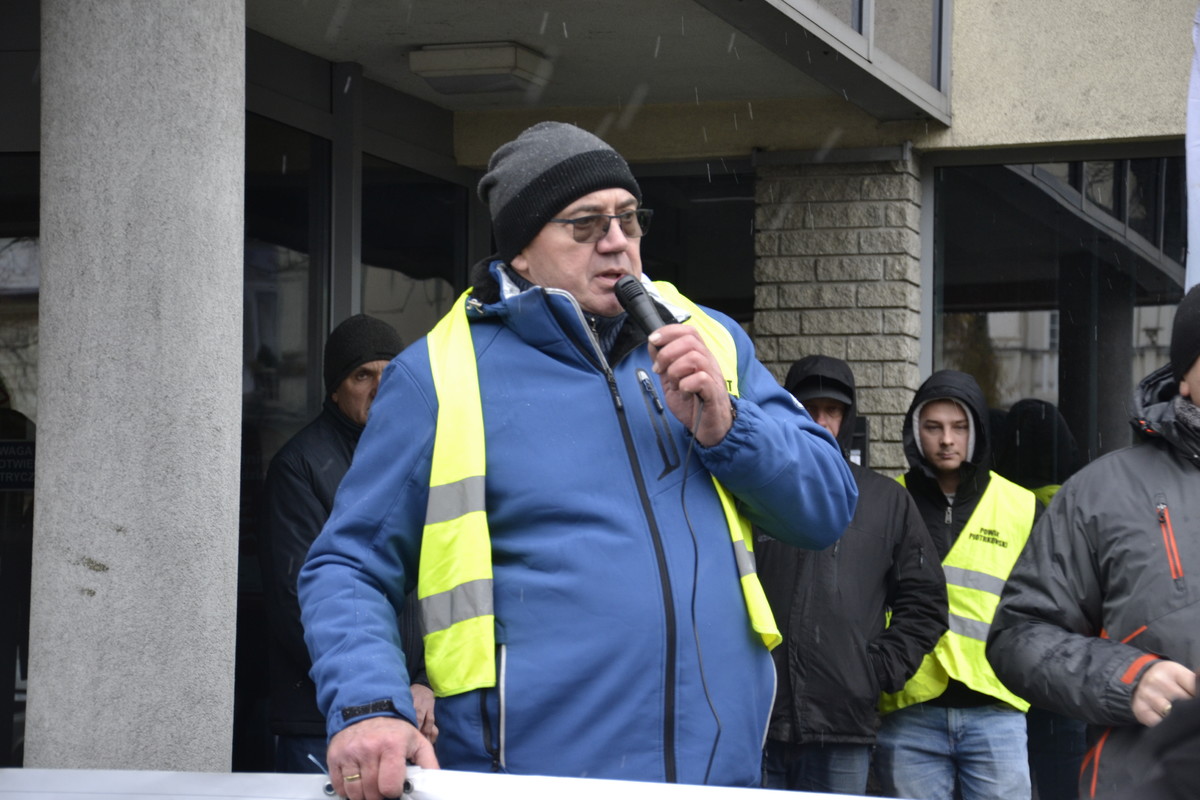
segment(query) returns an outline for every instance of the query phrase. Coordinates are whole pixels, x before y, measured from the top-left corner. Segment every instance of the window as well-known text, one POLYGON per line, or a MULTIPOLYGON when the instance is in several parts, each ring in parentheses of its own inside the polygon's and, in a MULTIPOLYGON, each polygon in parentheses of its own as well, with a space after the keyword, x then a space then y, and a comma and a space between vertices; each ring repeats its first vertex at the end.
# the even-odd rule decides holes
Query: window
POLYGON ((273 745, 267 725, 266 614, 258 561, 257 533, 261 492, 269 461, 280 447, 315 415, 320 402, 324 288, 327 274, 330 176, 329 142, 306 132, 248 113, 246 127, 242 446, 233 766, 234 771, 267 771, 273 762, 273 745))
POLYGON ((363 155, 362 245, 362 311, 390 323, 399 333, 405 346, 425 335, 448 309, 458 293, 455 287, 466 283, 464 274, 467 189, 373 156, 363 155))
POLYGON ((1171 309, 1182 296, 1185 206, 1182 156, 1171 158, 940 168, 935 176, 935 368, 957 368, 975 375, 993 408, 1004 409, 1030 396, 1059 406, 1086 459, 1130 443, 1127 401, 1137 381, 1167 361, 1171 309))
POLYGON ((22 765, 28 650, 32 545, 33 471, 37 409, 37 366, 39 271, 39 157, 35 153, 0 154, 0 447, 7 453, 0 471, 0 606, 6 610, 0 618, 0 767, 22 765))
POLYGON ((693 301, 719 310, 744 323, 752 320, 754 296, 754 181, 752 172, 739 172, 731 167, 702 174, 637 178, 643 194, 643 206, 655 210, 650 232, 642 241, 643 269, 651 279, 670 281, 693 301))

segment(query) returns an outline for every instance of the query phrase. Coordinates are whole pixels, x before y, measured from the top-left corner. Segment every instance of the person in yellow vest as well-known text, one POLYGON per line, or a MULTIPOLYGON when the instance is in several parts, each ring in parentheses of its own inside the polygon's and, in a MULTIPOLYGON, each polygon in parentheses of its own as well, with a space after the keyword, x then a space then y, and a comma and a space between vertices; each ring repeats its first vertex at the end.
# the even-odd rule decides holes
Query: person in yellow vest
POLYGON ((858 491, 835 442, 756 359, 750 339, 735 321, 643 276, 639 245, 652 219, 626 161, 601 139, 573 125, 548 122, 533 126, 495 152, 478 190, 490 209, 498 252, 475 269, 470 288, 426 337, 409 347, 389 365, 328 523, 310 551, 299 582, 303 622, 330 741, 327 764, 336 791, 353 799, 400 795, 408 762, 462 770, 757 787, 775 680, 769 649, 781 640, 753 565, 751 525, 797 545, 821 549, 837 539, 853 514, 858 491), (427 676, 438 700, 436 753, 415 727, 405 657, 395 632, 397 611, 414 585, 424 626, 427 676), (663 325, 648 335, 622 308, 614 288, 627 275, 650 296, 650 311, 663 325))
MULTIPOLYGON (((1192 288, 1177 307, 1170 342, 1170 362, 1144 377, 1134 391, 1133 425, 1137 443, 1097 458, 1067 480, 1056 494, 1012 574, 996 615, 987 653, 1001 679, 1034 703, 1088 722, 1088 749, 1080 776, 1079 797, 1160 797, 1150 789, 1151 771, 1160 753, 1145 751, 1143 743, 1158 724, 1196 694, 1200 649, 1200 605, 1195 584, 1200 562, 1197 532, 1200 510, 1200 289, 1192 288)), ((1163 779, 1168 786, 1173 779, 1180 796, 1198 797, 1196 780, 1186 772, 1163 779)), ((1188 759, 1195 765, 1196 751, 1191 749, 1188 759)))
POLYGON ((949 609, 949 628, 900 692, 882 696, 880 708, 884 715, 877 740, 874 766, 885 794, 917 800, 1023 800, 1032 796, 1026 748, 1026 702, 1001 684, 984 655, 987 634, 1008 574, 1025 544, 1040 509, 1034 494, 989 470, 990 452, 987 405, 976 379, 961 371, 943 370, 932 374, 919 388, 904 420, 903 439, 910 470, 901 478, 916 503, 940 558, 946 578, 949 609))

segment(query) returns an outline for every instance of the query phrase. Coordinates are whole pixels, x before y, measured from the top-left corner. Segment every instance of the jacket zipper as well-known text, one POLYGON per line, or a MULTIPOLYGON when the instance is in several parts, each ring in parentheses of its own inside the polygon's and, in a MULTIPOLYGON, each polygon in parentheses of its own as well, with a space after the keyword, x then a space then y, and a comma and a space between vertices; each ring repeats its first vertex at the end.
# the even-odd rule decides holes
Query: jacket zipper
POLYGON ((648 374, 644 369, 639 367, 636 371, 636 375, 644 391, 647 410, 655 435, 660 455, 663 462, 663 470, 658 476, 659 481, 680 466, 679 453, 664 417, 665 408, 648 374))
POLYGON ((493 740, 490 716, 487 707, 488 693, 485 689, 478 692, 479 698, 483 744, 485 750, 491 757, 491 767, 493 772, 500 772, 500 758, 499 749, 493 740))
POLYGON ((498 679, 498 695, 499 735, 498 750, 496 759, 499 770, 506 770, 506 733, 507 711, 506 697, 507 661, 507 645, 500 645, 500 659, 498 679))
POLYGON ((506 645, 500 645, 498 649, 498 677, 496 691, 498 706, 498 723, 496 739, 493 740, 492 726, 487 706, 488 692, 484 690, 479 691, 481 722, 485 750, 491 757, 491 767, 493 772, 501 772, 505 767, 505 731, 506 705, 505 701, 506 661, 506 645))
POLYGON ((1160 496, 1157 500, 1156 509, 1156 514, 1163 537, 1165 550, 1171 574, 1172 579, 1178 580, 1184 577, 1184 572, 1178 551, 1176 539, 1170 517, 1169 510, 1164 497, 1160 496))
POLYGON ((675 709, 677 646, 677 625, 673 600, 673 592, 660 531, 653 510, 637 454, 625 409, 612 369, 603 353, 593 321, 589 321, 576 300, 568 292, 547 288, 546 293, 557 293, 569 298, 589 338, 599 365, 605 377, 616 411, 626 451, 654 547, 662 591, 666 634, 665 644, 666 660, 664 680, 663 737, 664 782, 677 783, 675 751, 675 709))

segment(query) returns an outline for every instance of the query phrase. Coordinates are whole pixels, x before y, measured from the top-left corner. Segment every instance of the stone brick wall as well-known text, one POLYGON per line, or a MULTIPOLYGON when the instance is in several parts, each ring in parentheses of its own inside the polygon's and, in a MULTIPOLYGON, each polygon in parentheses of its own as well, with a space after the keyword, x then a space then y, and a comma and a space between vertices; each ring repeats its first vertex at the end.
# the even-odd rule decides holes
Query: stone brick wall
POLYGON ((856 376, 859 412, 871 418, 870 466, 889 475, 907 469, 901 442, 902 418, 920 381, 918 367, 920 324, 920 181, 914 161, 803 165, 761 168, 757 176, 755 317, 752 328, 759 356, 781 382, 793 361, 815 353, 846 359, 856 376))

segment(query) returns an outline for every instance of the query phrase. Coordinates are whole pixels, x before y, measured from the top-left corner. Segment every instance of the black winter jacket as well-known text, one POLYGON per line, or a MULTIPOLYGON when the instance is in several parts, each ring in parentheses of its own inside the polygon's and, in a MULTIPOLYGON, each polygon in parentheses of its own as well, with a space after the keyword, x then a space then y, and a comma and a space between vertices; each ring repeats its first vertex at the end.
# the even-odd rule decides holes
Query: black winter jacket
POLYGON ((1009 578, 989 636, 988 657, 1004 684, 1033 703, 1088 722, 1091 751, 1084 762, 1080 795, 1122 791, 1144 778, 1146 762, 1129 758, 1148 729, 1135 722, 1131 698, 1143 673, 1159 658, 1170 658, 1193 669, 1200 667, 1200 467, 1200 446, 1195 432, 1178 421, 1177 385, 1168 366, 1151 374, 1139 384, 1133 421, 1139 443, 1099 458, 1069 479, 1055 496, 1009 578))
MULTIPOLYGON (((332 509, 337 488, 348 469, 363 428, 344 416, 331 399, 326 400, 321 414, 289 440, 272 459, 266 478, 259 553, 271 633, 268 653, 270 674, 270 713, 272 732, 281 735, 326 736, 325 719, 317 707, 315 686, 308 673, 312 663, 304 641, 295 581, 311 544, 322 529, 332 509)), ((404 615, 401 632, 416 682, 423 682, 423 649, 415 611, 404 615)), ((409 602, 405 607, 412 610, 417 604, 409 602)))
MULTIPOLYGON (((897 482, 851 462, 849 466, 859 488, 859 501, 853 518, 838 543, 819 552, 799 549, 762 534, 756 538, 756 552, 759 575, 785 641, 773 651, 778 675, 778 686, 768 736, 772 739, 799 744, 811 742, 873 743, 877 726, 877 702, 881 691, 899 691, 946 629, 946 588, 941 566, 911 498, 897 482), (891 625, 885 628, 885 611, 892 610, 891 625)), ((811 365, 812 375, 826 375, 841 384, 854 399, 854 379, 843 361, 819 358, 811 365)), ((856 414, 855 403, 850 404, 837 437, 844 453, 850 448, 856 414)))

